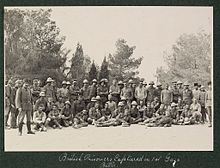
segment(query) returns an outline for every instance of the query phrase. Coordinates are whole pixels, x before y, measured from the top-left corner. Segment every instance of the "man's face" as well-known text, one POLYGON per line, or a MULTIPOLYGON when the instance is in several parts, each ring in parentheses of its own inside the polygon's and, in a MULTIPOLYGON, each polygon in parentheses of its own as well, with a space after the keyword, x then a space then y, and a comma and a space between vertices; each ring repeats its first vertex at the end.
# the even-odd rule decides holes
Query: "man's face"
POLYGON ((140 82, 140 87, 144 86, 143 85, 143 82, 140 82))
POLYGON ((24 84, 25 89, 26 87, 27 89, 29 85, 26 81, 24 84))
POLYGON ((42 112, 44 108, 43 106, 39 106, 38 110, 40 111, 38 112, 42 112))
POLYGON ((66 88, 68 86, 64 84, 63 87, 64 88, 66 88))
POLYGON ((52 108, 54 111, 57 110, 57 106, 53 106, 52 108))
POLYGON ((170 88, 169 87, 168 83, 166 86, 166 89, 170 88))
POLYGON ((175 84, 174 82, 173 87, 176 88, 177 86, 176 82, 175 84))

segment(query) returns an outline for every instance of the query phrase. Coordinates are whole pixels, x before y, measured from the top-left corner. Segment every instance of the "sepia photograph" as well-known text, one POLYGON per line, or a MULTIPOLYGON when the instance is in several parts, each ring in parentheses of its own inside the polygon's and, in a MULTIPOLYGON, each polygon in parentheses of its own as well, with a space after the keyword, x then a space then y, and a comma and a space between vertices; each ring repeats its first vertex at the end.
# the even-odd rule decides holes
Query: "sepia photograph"
POLYGON ((4 152, 65 151, 213 151, 214 122, 213 93, 213 7, 197 6, 22 6, 5 6, 4 11, 4 146, 4 152))

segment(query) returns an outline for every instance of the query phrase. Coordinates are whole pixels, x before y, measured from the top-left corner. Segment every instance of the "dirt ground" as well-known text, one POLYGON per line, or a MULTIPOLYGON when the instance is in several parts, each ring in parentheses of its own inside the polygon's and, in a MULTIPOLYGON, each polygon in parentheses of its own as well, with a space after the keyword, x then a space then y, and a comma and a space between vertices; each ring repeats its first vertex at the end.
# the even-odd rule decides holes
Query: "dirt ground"
POLYGON ((50 129, 46 132, 38 132, 34 135, 26 135, 26 127, 24 130, 23 136, 18 136, 18 131, 13 129, 9 130, 5 130, 5 151, 95 151, 93 150, 103 151, 169 151, 167 150, 174 151, 213 151, 213 129, 208 127, 205 123, 205 125, 177 126, 173 126, 169 128, 146 128, 146 126, 136 125, 132 125, 129 127, 110 127, 102 128, 93 126, 89 126, 84 128, 79 129, 75 129, 71 127, 65 128, 61 130, 57 129, 50 129))

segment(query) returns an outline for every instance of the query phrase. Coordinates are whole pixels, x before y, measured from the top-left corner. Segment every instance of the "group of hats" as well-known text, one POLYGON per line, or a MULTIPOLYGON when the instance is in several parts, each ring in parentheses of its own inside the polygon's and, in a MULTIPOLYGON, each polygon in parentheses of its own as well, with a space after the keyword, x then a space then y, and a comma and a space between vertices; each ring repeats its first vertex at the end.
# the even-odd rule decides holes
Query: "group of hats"
POLYGON ((62 85, 70 85, 72 84, 68 81, 64 81, 63 80, 62 85))
POLYGON ((91 102, 94 102, 102 100, 101 99, 101 97, 99 96, 95 96, 97 97, 93 97, 91 98, 91 102))

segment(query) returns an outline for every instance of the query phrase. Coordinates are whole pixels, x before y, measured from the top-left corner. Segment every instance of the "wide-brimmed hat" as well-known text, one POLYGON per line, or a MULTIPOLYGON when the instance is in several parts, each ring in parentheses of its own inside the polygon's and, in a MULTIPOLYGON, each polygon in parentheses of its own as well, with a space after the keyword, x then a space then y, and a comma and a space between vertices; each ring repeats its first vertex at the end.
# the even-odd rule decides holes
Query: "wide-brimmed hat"
POLYGON ((120 81, 119 80, 118 85, 123 85, 123 83, 124 82, 120 81))
POLYGON ((189 84, 186 80, 186 82, 184 82, 184 86, 189 86, 189 84))
POLYGON ((97 81, 98 80, 94 79, 93 78, 92 83, 97 83, 97 81))
POLYGON ((83 83, 88 83, 88 81, 89 80, 85 79, 84 78, 83 83))
POLYGON ((127 99, 123 96, 121 98, 122 101, 127 99))
POLYGON ((68 82, 64 81, 63 80, 62 85, 67 85, 67 83, 68 82))
POLYGON ((156 85, 158 86, 162 86, 163 85, 159 82, 158 81, 156 85))
POLYGON ((101 100, 101 97, 100 96, 96 96, 95 100, 96 99, 97 100, 101 100))
POLYGON ((174 103, 171 103, 171 107, 173 107, 177 106, 176 103, 172 102, 174 103))
POLYGON ((136 101, 132 101, 131 105, 133 105, 137 106, 138 105, 136 101))
POLYGON ((53 79, 50 77, 48 77, 46 81, 48 83, 49 82, 53 82, 53 79))
POLYGON ((94 97, 92 97, 91 100, 91 102, 96 102, 96 98, 94 97))
POLYGON ((66 83, 67 85, 71 85, 71 84, 68 80, 66 83))
POLYGON ((65 104, 69 104, 71 107, 71 105, 70 101, 65 101, 64 105, 65 104))
POLYGON ((178 82, 177 80, 177 84, 182 84, 183 82, 179 80, 178 82))
POLYGON ((41 91, 43 92, 40 92, 39 96, 41 97, 45 97, 46 96, 45 92, 41 91))

